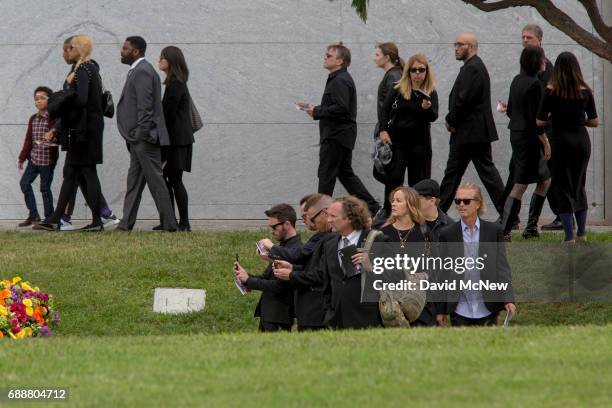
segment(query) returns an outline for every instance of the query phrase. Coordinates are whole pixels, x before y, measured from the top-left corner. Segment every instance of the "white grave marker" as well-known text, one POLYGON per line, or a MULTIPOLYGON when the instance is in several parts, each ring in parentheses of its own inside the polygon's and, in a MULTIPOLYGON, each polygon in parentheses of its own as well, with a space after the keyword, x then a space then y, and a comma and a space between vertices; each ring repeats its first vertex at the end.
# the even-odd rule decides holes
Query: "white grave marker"
POLYGON ((154 294, 153 311, 158 313, 171 314, 187 313, 202 310, 205 305, 206 292, 202 289, 167 288, 166 288, 156 288, 154 294))

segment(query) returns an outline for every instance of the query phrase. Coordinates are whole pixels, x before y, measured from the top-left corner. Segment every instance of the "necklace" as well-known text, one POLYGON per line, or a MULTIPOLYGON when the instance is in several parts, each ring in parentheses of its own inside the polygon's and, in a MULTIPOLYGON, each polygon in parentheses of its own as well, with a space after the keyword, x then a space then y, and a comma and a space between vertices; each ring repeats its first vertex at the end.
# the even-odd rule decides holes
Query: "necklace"
POLYGON ((399 229, 398 228, 394 226, 398 235, 399 240, 401 249, 402 248, 405 248, 404 245, 407 241, 408 238, 414 227, 414 226, 407 230, 406 231, 403 237, 402 236, 399 229))

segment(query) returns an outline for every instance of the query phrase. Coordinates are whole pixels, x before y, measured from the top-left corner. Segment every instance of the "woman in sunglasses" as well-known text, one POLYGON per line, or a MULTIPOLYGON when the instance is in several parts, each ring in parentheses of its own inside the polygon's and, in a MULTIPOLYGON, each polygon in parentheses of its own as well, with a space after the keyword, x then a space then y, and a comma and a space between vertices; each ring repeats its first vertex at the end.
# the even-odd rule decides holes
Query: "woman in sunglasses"
POLYGON ((388 197, 395 188, 404 184, 404 174, 408 168, 408 184, 412 186, 422 180, 430 177, 432 152, 431 144, 430 125, 438 118, 438 97, 435 88, 435 79, 428 58, 422 54, 415 54, 409 58, 404 67, 402 77, 394 87, 394 91, 387 96, 381 113, 379 137, 384 144, 391 144, 392 152, 392 160, 385 168, 387 179, 385 191, 385 208, 390 208, 388 197))

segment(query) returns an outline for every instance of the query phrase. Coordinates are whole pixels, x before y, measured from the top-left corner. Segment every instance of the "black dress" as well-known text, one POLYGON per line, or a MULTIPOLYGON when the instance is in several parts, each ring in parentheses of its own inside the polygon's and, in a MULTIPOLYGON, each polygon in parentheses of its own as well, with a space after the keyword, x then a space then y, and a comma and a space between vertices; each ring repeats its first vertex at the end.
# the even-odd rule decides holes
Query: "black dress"
MULTIPOLYGON (((409 256, 419 257, 426 253, 426 240, 419 225, 416 223, 413 229, 406 231, 396 229, 392 224, 381 228, 381 232, 385 234, 387 238, 387 242, 401 242, 408 243, 407 250, 409 256)), ((431 302, 427 302, 423 310, 417 319, 410 324, 413 326, 436 326, 436 309, 435 304, 431 302)))
POLYGON ((559 213, 571 213, 583 211, 588 209, 588 205, 585 187, 587 167, 590 158, 591 146, 589 135, 584 125, 586 118, 591 119, 597 118, 597 114, 593 95, 590 90, 582 90, 580 99, 565 99, 552 94, 549 88, 547 89, 537 118, 543 121, 551 120, 553 133, 551 139, 552 157, 554 157, 552 168, 552 180, 551 189, 557 203, 559 213))
POLYGON ((544 181, 550 178, 550 173, 546 162, 543 157, 543 146, 537 135, 544 134, 544 129, 536 126, 536 119, 543 93, 541 84, 537 76, 530 76, 525 73, 521 73, 513 79, 510 89, 510 95, 508 101, 507 114, 510 119, 508 126, 511 132, 510 137, 512 149, 512 156, 511 161, 512 165, 513 183, 518 184, 529 184, 544 181))
POLYGON ((190 172, 192 160, 192 146, 194 142, 193 132, 191 127, 189 94, 188 89, 185 83, 176 79, 173 79, 167 82, 162 102, 165 120, 170 140, 170 146, 164 147, 162 151, 163 160, 167 161, 165 169, 170 170, 178 170, 190 172))

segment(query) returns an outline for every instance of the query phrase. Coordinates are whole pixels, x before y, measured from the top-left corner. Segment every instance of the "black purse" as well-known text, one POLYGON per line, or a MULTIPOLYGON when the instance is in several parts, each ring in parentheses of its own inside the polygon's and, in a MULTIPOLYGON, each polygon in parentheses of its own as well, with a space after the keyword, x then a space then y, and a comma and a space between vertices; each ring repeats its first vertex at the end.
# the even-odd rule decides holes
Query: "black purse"
POLYGON ((113 99, 112 94, 110 91, 105 89, 103 85, 102 86, 102 102, 103 114, 104 116, 109 118, 113 118, 115 112, 115 108, 113 99))
POLYGON ((398 106, 398 101, 400 96, 398 92, 398 96, 395 99, 394 103, 392 104, 391 111, 389 116, 389 120, 387 122, 387 129, 391 131, 393 127, 397 116, 398 106))

